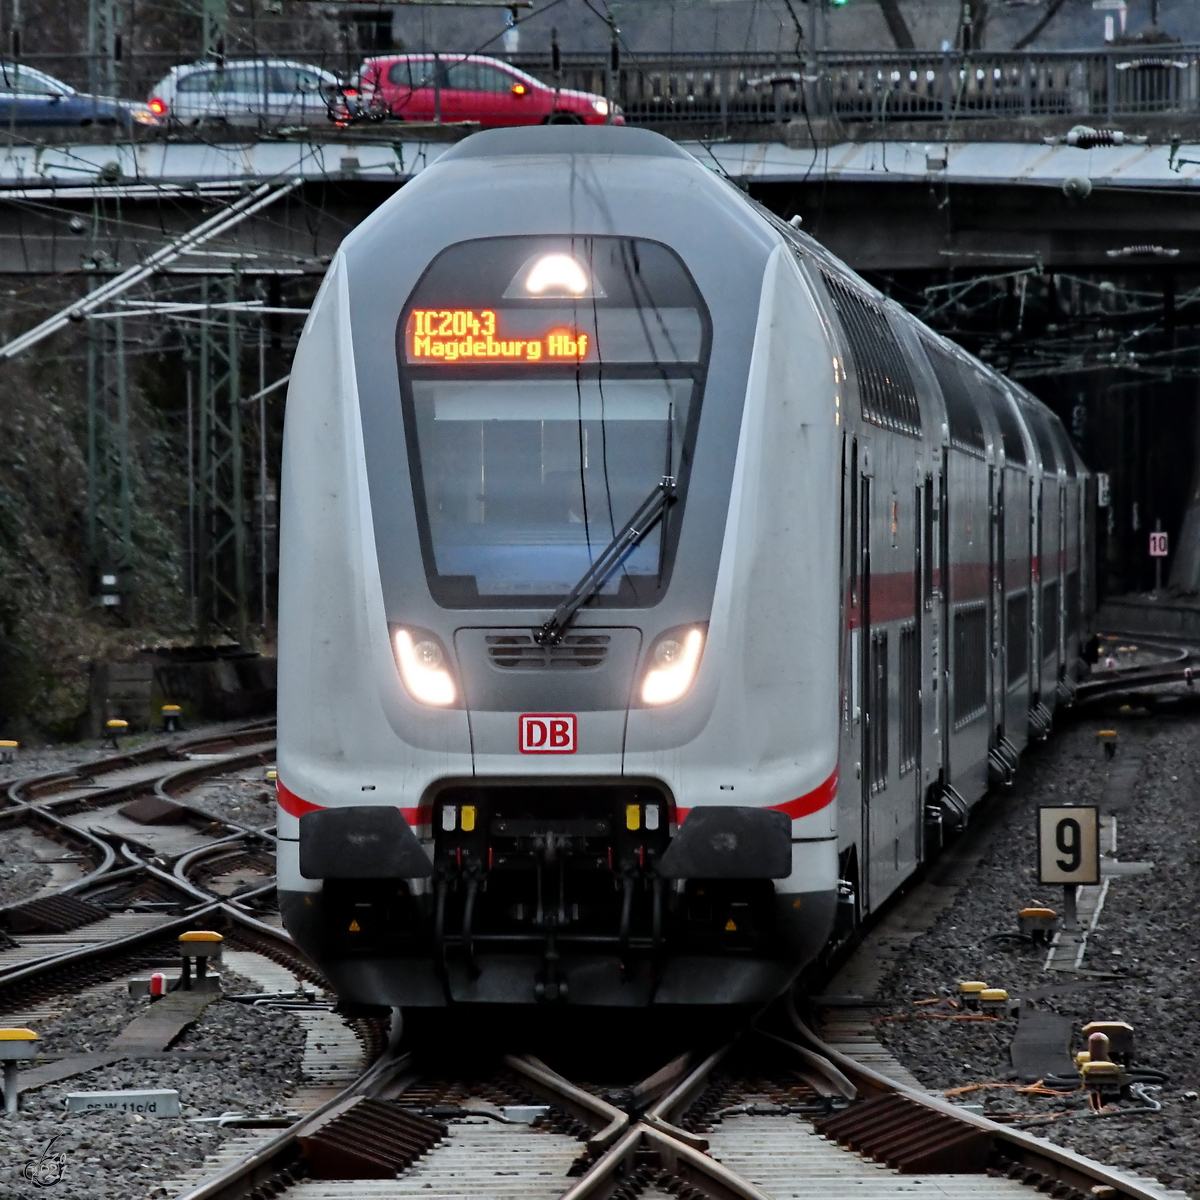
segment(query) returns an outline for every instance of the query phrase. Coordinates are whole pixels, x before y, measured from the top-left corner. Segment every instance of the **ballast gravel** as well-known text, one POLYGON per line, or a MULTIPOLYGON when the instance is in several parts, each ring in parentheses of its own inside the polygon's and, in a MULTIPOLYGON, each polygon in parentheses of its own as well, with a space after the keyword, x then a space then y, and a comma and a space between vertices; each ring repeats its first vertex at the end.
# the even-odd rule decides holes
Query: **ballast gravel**
POLYGON ((26 899, 38 893, 51 878, 51 869, 46 860, 63 856, 67 852, 59 845, 47 838, 40 837, 25 828, 16 827, 0 833, 0 907, 26 899))
POLYGON ((880 994, 893 1002, 875 1018, 880 1038, 926 1087, 940 1091, 983 1085, 950 1097, 1107 1163, 1149 1176, 1200 1199, 1200 946, 1195 925, 1200 906, 1200 715, 1186 700, 1170 711, 1127 710, 1111 716, 1069 716, 1046 745, 1027 751, 1012 791, 995 799, 997 824, 978 868, 954 902, 881 984, 880 994), (1036 809, 1043 803, 1101 803, 1109 767, 1095 734, 1102 728, 1118 731, 1118 760, 1140 758, 1143 764, 1128 803, 1117 815, 1117 860, 1155 864, 1148 874, 1113 876, 1098 923, 1090 936, 1082 972, 1045 970, 1046 950, 1014 938, 1019 908, 1038 902, 1062 911, 1063 890, 1037 884, 1036 809), (1168 1081, 1093 1115, 1084 1094, 1061 1085, 1062 1097, 1020 1092, 1008 1052, 1016 1020, 967 1021, 948 1003, 915 1003, 953 995, 962 979, 978 979, 1023 998, 1040 989, 1058 989, 1033 1003, 1075 1022, 1073 1051, 1086 1048, 1079 1030, 1090 1020, 1127 1020, 1136 1030, 1135 1066, 1165 1072, 1168 1081))
MULTIPOLYGON (((163 1057, 127 1060, 22 1095, 19 1115, 0 1119, 0 1196, 50 1195, 59 1200, 119 1200, 167 1195, 159 1185, 195 1166, 241 1129, 193 1120, 233 1112, 254 1115, 286 1114, 288 1097, 300 1083, 305 1031, 291 1014, 218 999, 163 1057), (174 1120, 104 1112, 67 1115, 63 1101, 68 1092, 136 1088, 178 1089, 182 1116, 174 1120), (48 1179, 59 1170, 51 1158, 61 1154, 62 1180, 45 1189, 32 1187, 26 1167, 48 1179)), ((62 1056, 103 1049, 149 1002, 130 998, 124 985, 115 984, 77 998, 60 1016, 44 1021, 38 1028, 44 1054, 62 1056)), ((228 994, 256 992, 258 987, 226 970, 223 983, 228 994)))
POLYGON ((183 798, 187 804, 217 818, 231 821, 239 825, 257 829, 273 827, 276 817, 274 785, 266 780, 264 768, 255 767, 233 776, 226 776, 211 780, 189 792, 183 798))

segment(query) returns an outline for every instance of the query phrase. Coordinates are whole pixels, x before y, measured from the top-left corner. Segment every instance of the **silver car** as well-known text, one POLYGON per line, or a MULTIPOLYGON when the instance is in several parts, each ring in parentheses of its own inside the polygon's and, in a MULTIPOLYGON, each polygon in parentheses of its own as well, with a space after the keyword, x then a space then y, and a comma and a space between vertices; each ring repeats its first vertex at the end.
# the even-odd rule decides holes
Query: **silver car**
POLYGON ((151 92, 147 106, 162 119, 178 124, 195 125, 207 123, 252 127, 321 124, 329 121, 328 97, 339 90, 339 80, 333 73, 307 64, 275 59, 254 59, 176 66, 151 92))

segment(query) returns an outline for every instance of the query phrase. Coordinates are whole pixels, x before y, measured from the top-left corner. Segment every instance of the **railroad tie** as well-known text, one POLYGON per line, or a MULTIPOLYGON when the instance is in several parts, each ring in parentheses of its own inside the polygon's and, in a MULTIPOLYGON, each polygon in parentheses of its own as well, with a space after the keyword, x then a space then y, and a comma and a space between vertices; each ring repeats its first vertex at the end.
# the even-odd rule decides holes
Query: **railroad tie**
POLYGON ((36 898, 12 906, 0 912, 0 918, 11 933, 64 933, 102 920, 110 914, 106 909, 89 901, 79 899, 69 894, 60 894, 36 898))
POLYGON ((390 1179, 410 1165, 448 1135, 444 1124, 407 1112, 395 1103, 360 1096, 330 1112, 324 1122, 299 1138, 302 1153, 307 1161, 310 1175, 316 1179, 390 1179))
POLYGON ((845 1147, 906 1174, 985 1174, 992 1140, 986 1130, 965 1124, 960 1120, 900 1095, 888 1094, 854 1104, 849 1108, 813 1123, 819 1133, 845 1147))

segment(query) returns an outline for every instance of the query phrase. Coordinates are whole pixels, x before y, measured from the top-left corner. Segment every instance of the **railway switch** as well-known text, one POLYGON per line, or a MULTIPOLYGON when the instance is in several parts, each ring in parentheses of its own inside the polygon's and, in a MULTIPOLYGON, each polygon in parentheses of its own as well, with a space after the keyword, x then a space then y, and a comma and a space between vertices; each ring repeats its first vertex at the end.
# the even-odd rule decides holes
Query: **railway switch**
POLYGON ((0 1028, 0 1062, 3 1066, 4 1111, 8 1116, 18 1112, 18 1062, 33 1058, 37 1050, 38 1035, 32 1030, 25 1028, 0 1028))
POLYGON ((19 749, 19 742, 12 740, 0 740, 0 764, 10 764, 15 762, 17 750, 19 749))
POLYGON ((207 974, 209 962, 219 961, 222 954, 223 936, 212 931, 189 931, 179 936, 179 948, 182 961, 181 990, 220 991, 219 976, 207 974), (195 965, 195 976, 193 980, 192 969, 193 961, 195 965))
POLYGON ((1118 733, 1114 730, 1100 730, 1097 734, 1097 741, 1103 748, 1104 753, 1107 759, 1111 761, 1115 757, 1118 741, 1118 733))
POLYGON ((165 704, 161 710, 163 731, 169 733, 179 732, 182 728, 182 713, 181 706, 176 704, 165 704))

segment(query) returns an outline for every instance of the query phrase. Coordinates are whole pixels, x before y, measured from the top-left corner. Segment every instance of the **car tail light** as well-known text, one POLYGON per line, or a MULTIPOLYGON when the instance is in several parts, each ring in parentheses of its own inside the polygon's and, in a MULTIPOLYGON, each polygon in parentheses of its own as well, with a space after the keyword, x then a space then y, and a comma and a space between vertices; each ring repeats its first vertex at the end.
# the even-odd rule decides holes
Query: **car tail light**
POLYGON ((147 106, 156 116, 164 116, 168 111, 168 106, 166 102, 159 97, 155 96, 148 101, 147 106))

